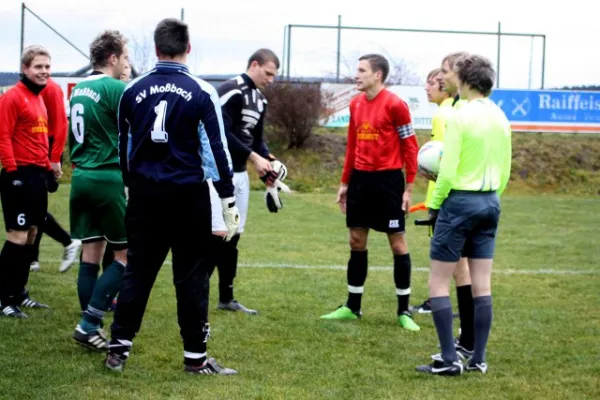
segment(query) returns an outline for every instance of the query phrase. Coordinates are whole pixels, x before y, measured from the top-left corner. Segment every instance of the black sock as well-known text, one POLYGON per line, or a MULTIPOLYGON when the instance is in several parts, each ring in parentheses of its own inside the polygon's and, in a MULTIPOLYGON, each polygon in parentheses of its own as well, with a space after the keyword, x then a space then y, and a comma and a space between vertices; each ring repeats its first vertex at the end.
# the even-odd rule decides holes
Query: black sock
POLYGON ((459 340, 459 345, 470 351, 472 351, 474 347, 474 311, 472 289, 472 285, 464 285, 456 288, 460 321, 461 332, 459 340))
POLYGON ((0 301, 3 307, 10 305, 18 305, 22 290, 20 286, 23 275, 22 265, 27 263, 28 258, 26 246, 17 244, 6 240, 0 254, 0 301))
POLYGON ((492 296, 484 296, 473 298, 474 308, 475 342, 474 349, 474 354, 471 362, 476 363, 480 363, 485 362, 485 354, 493 317, 492 304, 492 296))
POLYGON ((30 272, 30 266, 33 261, 35 261, 34 257, 36 252, 35 244, 26 244, 24 247, 24 257, 20 263, 19 281, 18 283, 20 290, 20 295, 18 301, 20 304, 28 295, 26 288, 30 272))
POLYGON ((80 303, 81 310, 84 312, 87 308, 96 284, 100 267, 98 264, 93 264, 84 262, 80 262, 77 284, 77 290, 80 303))
POLYGON ((398 303, 397 316, 408 312, 410 294, 411 272, 411 263, 410 254, 405 254, 403 255, 394 255, 394 278, 398 303))
POLYGON ((234 300, 233 287, 233 283, 237 273, 238 252, 237 245, 241 235, 235 235, 230 242, 223 242, 220 248, 221 250, 218 254, 216 261, 219 277, 219 301, 223 303, 227 303, 234 300))
POLYGON ((430 302, 432 311, 433 318, 438 336, 444 361, 457 361, 457 356, 453 336, 453 317, 452 308, 449 295, 444 297, 434 297, 430 298, 430 302))
POLYGON ((225 240, 221 237, 216 235, 212 235, 210 241, 211 245, 210 249, 211 251, 210 253, 211 259, 208 273, 209 279, 211 278, 216 266, 219 255, 222 251, 222 248, 225 240))
POLYGON ((33 251, 31 255, 32 261, 32 262, 37 261, 39 261, 39 250, 41 242, 41 240, 43 236, 43 231, 40 226, 39 228, 38 226, 38 230, 33 246, 33 251))
POLYGON ((368 270, 368 250, 362 251, 351 251, 347 269, 347 281, 349 294, 346 306, 354 312, 359 312, 361 309, 361 301, 368 270))
POLYGON ((56 241, 60 243, 65 247, 71 244, 72 241, 69 233, 64 230, 49 212, 46 217, 46 221, 44 229, 45 233, 56 241))

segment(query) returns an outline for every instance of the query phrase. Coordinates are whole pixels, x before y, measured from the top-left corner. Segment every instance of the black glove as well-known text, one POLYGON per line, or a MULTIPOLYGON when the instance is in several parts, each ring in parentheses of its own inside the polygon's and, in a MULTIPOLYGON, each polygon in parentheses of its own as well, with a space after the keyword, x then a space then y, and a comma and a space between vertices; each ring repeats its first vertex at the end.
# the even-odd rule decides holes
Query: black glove
POLYGON ((440 210, 429 209, 428 212, 429 219, 431 222, 431 234, 433 234, 439 211, 440 210))
POLYGON ((19 187, 23 187, 25 183, 21 176, 21 174, 18 170, 10 171, 3 170, 3 177, 4 185, 8 186, 19 187))
POLYGON ((265 194, 265 202, 268 209, 271 213, 277 213, 280 208, 283 208, 283 202, 281 198, 279 197, 279 193, 280 189, 275 190, 277 191, 270 190, 272 191, 267 190, 265 194), (278 201, 279 205, 277 203, 278 201))
POLYGON ((53 171, 51 171, 53 170, 47 171, 46 176, 48 192, 53 193, 57 191, 59 186, 58 180, 57 179, 54 175, 53 171))
POLYGON ((430 226, 432 232, 434 229, 435 225, 439 211, 439 210, 428 209, 428 218, 426 219, 419 219, 414 221, 415 225, 422 226, 430 226))

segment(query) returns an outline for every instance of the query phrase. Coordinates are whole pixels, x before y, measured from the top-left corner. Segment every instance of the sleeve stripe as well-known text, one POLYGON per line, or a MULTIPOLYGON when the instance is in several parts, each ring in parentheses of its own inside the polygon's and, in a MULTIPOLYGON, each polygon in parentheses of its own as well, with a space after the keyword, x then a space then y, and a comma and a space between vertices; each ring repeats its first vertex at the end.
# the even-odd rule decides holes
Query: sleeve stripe
POLYGON ((396 127, 397 132, 399 135, 401 139, 405 139, 415 135, 415 133, 411 122, 407 124, 396 127))
POLYGON ((240 94, 241 96, 241 90, 237 89, 233 89, 228 92, 224 94, 220 97, 220 101, 221 105, 225 105, 230 98, 237 94, 240 94))
POLYGON ((189 73, 184 72, 187 76, 194 80, 199 86, 201 90, 209 96, 212 103, 215 108, 220 132, 221 141, 223 145, 223 152, 225 156, 225 161, 231 171, 233 169, 231 157, 228 149, 228 145, 227 140, 225 135, 224 126, 219 98, 216 90, 213 86, 189 73))
POLYGON ((256 119, 256 120, 260 119, 261 115, 260 113, 247 109, 242 109, 242 114, 250 116, 256 119))

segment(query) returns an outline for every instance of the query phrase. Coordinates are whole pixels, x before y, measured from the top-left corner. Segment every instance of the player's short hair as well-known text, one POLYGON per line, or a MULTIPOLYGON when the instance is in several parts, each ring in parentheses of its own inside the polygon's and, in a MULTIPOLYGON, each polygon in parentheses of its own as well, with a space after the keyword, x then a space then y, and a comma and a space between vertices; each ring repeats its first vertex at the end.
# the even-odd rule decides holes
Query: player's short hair
POLYGON ((368 61, 370 65, 373 72, 382 72, 382 84, 386 80, 389 73, 390 69, 389 63, 386 58, 381 55, 377 54, 367 54, 360 57, 359 62, 364 60, 368 61))
POLYGON ((29 68, 33 60, 37 56, 46 56, 49 58, 51 58, 50 54, 47 49, 42 46, 38 45, 32 45, 25 48, 22 54, 21 59, 21 64, 29 68))
POLYGON ((280 63, 279 59, 275 53, 271 50, 266 48, 262 48, 255 51, 250 57, 247 64, 247 69, 249 69, 252 63, 255 61, 261 66, 268 62, 273 62, 278 70, 280 67, 280 63))
POLYGON ((449 54, 444 57, 441 64, 443 65, 446 62, 448 62, 450 69, 453 70, 457 59, 461 57, 469 56, 468 55, 468 53, 463 51, 458 51, 460 52, 454 52, 449 54))
POLYGON ((458 78, 463 84, 467 84, 473 89, 479 92, 485 96, 490 96, 492 87, 494 86, 495 74, 491 61, 482 56, 474 54, 457 58, 454 69, 457 74, 458 78))
POLYGON ((113 54, 118 57, 121 56, 127 43, 127 40, 121 32, 117 30, 105 30, 104 32, 98 35, 90 45, 90 62, 95 67, 104 67, 108 65, 108 60, 113 54))
POLYGON ((154 31, 154 40, 157 51, 162 55, 170 57, 174 57, 182 55, 187 52, 190 42, 189 28, 187 24, 179 19, 175 18, 166 18, 159 22, 154 31))
POLYGON ((427 76, 426 80, 428 81, 432 78, 433 78, 439 74, 442 73, 442 69, 440 68, 436 68, 432 70, 431 70, 427 76))

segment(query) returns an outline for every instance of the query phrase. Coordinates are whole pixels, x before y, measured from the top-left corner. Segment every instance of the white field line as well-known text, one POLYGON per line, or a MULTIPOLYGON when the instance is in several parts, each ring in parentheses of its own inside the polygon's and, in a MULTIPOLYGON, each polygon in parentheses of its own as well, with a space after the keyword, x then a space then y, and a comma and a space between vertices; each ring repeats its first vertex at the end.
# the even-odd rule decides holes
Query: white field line
MULTIPOLYGON (((494 269, 492 274, 511 275, 596 275, 600 274, 600 269, 559 270, 555 269, 525 270, 509 269, 494 269)), ((239 266, 243 268, 269 268, 276 269, 329 270, 341 270, 346 271, 347 265, 309 265, 299 264, 277 263, 240 263, 239 266)), ((369 271, 392 271, 394 267, 388 266, 368 266, 369 271)), ((42 259, 40 264, 56 263, 60 263, 62 260, 54 259, 42 259)), ((411 271, 424 273, 429 272, 429 268, 415 267, 411 271)), ((172 264, 170 260, 166 260, 165 264, 170 265, 172 264)))

